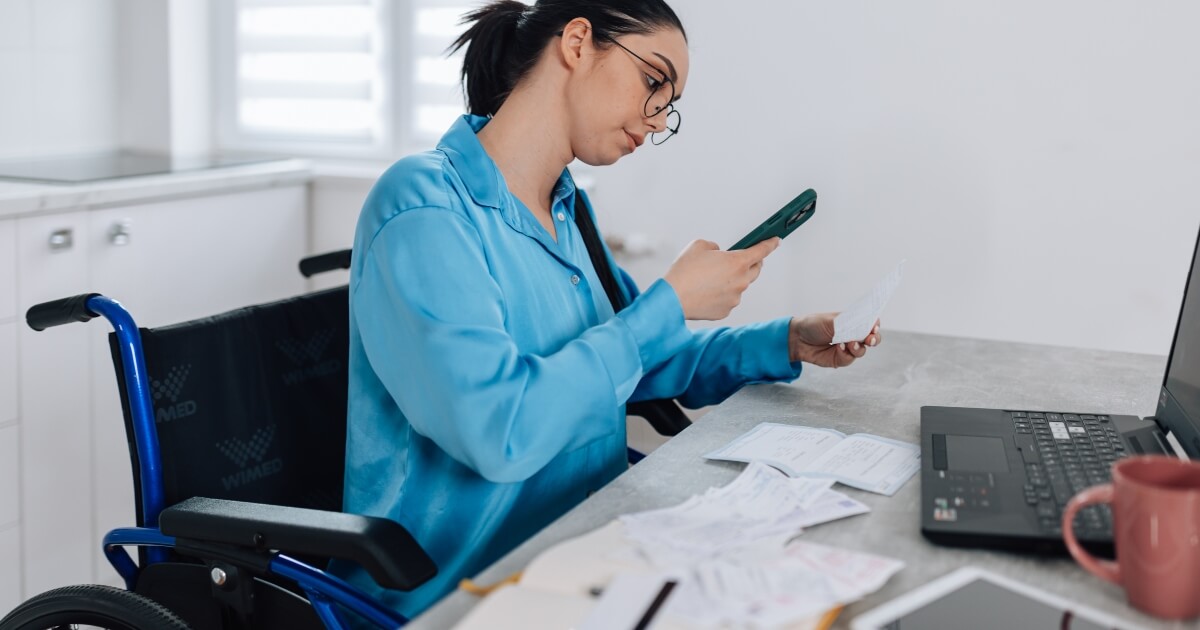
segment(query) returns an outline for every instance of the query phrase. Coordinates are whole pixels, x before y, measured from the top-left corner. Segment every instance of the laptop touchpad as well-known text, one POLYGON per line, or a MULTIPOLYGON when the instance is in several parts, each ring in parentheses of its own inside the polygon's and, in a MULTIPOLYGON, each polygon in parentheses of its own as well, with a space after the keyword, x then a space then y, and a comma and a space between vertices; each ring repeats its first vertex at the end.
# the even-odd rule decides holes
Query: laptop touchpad
POLYGON ((1009 472, 1004 441, 997 437, 989 437, 958 435, 947 434, 946 439, 948 469, 952 471, 1004 473, 1009 472))

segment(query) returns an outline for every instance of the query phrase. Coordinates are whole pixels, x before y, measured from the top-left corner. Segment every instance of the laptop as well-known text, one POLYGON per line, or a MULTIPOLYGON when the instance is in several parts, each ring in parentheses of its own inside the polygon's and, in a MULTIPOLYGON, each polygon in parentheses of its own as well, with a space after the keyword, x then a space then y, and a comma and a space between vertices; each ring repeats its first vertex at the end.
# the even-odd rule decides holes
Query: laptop
MULTIPOLYGON (((921 448, 922 452, 921 513, 923 536, 937 544, 1058 553, 1065 553, 1060 518, 1068 500, 1083 488, 1110 482, 1110 467, 1118 458, 1139 454, 1167 454, 1200 459, 1200 242, 1198 238, 1155 415, 1147 418, 1094 412, 1035 409, 988 409, 928 406, 921 408, 921 448)), ((1078 538, 1091 552, 1113 556, 1111 515, 1107 506, 1085 507, 1073 525, 1078 538)))

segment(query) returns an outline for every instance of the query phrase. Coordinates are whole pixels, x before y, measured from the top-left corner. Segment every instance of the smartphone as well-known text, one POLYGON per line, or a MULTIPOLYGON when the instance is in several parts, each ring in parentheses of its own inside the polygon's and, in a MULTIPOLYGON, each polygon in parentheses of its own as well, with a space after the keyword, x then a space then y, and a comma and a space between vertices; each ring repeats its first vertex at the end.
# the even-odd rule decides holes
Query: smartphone
POLYGON ((771 237, 778 237, 783 238, 810 219, 815 212, 817 193, 812 189, 808 189, 802 193, 732 246, 730 250, 745 249, 771 237))

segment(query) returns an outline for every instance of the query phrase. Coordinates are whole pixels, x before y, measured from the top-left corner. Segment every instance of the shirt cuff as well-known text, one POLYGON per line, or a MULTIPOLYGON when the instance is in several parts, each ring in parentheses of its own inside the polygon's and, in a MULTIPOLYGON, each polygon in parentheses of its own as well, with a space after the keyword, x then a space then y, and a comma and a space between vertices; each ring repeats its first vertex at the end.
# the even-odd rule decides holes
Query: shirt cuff
POLYGON ((748 373, 759 375, 758 380, 752 381, 756 383, 769 382, 790 382, 799 377, 802 371, 802 361, 790 361, 789 337, 791 317, 784 317, 753 325, 748 328, 747 333, 753 340, 748 339, 744 347, 748 349, 747 363, 748 373))

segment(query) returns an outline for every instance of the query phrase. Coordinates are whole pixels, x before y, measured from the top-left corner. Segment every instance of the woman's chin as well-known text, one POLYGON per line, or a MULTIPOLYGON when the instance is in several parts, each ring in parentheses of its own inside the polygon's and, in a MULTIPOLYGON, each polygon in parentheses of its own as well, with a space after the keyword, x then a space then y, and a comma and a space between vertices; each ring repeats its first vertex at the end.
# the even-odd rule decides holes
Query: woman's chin
POLYGON ((618 151, 612 154, 598 154, 576 155, 576 159, 590 166, 607 166, 615 163, 624 155, 618 151))

